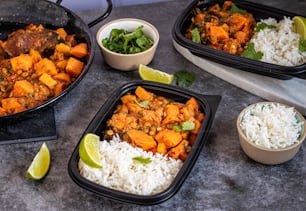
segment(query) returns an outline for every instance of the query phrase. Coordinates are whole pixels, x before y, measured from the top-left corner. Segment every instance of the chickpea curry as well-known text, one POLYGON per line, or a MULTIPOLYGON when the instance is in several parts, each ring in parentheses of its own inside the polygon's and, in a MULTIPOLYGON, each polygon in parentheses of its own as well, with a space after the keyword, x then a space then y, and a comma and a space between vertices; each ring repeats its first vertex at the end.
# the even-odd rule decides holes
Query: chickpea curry
POLYGON ((89 56, 87 43, 78 41, 74 34, 67 34, 64 28, 60 28, 53 30, 44 28, 42 25, 29 24, 25 29, 20 29, 11 33, 5 41, 0 41, 0 116, 8 115, 20 112, 31 108, 41 104, 51 98, 58 95, 65 89, 81 74, 89 56))
POLYGON ((218 4, 218 3, 209 7, 207 10, 203 11, 198 7, 193 10, 193 15, 190 26, 188 28, 185 33, 185 37, 195 42, 203 44, 215 49, 221 50, 227 52, 231 54, 235 54, 240 55, 245 49, 245 47, 252 36, 254 30, 256 26, 256 22, 252 14, 244 10, 240 9, 231 1, 225 1, 222 5, 218 4))
POLYGON ((159 153, 177 159, 185 160, 193 145, 198 134, 205 116, 203 112, 201 112, 199 103, 192 97, 185 103, 176 102, 148 91, 139 85, 135 90, 135 94, 128 93, 121 97, 121 103, 117 105, 116 109, 111 117, 107 122, 107 128, 104 132, 104 139, 110 139, 113 135, 118 134, 122 140, 127 142, 134 146, 139 147, 146 151, 151 151, 154 153, 159 153))

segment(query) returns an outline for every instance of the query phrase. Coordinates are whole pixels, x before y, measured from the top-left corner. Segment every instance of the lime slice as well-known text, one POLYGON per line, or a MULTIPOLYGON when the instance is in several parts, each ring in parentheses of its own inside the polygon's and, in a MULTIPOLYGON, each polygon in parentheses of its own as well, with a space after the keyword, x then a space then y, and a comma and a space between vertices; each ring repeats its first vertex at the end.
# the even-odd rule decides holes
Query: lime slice
POLYGON ((305 18, 301 16, 294 16, 292 20, 293 20, 294 27, 296 32, 300 35, 301 39, 304 40, 306 39, 306 18, 305 18))
POLYGON ((26 173, 26 177, 31 179, 38 180, 43 178, 47 173, 49 169, 50 163, 51 158, 49 150, 46 144, 47 143, 43 143, 39 151, 34 158, 26 173))
POLYGON ((140 76, 143 80, 147 80, 157 82, 168 84, 171 84, 174 78, 174 76, 173 74, 169 74, 165 72, 164 72, 154 69, 142 64, 140 64, 138 70, 140 76))
POLYGON ((99 148, 100 138, 98 135, 91 133, 87 133, 82 139, 79 148, 79 155, 82 161, 91 167, 100 168, 102 167, 101 162, 99 151, 99 148))

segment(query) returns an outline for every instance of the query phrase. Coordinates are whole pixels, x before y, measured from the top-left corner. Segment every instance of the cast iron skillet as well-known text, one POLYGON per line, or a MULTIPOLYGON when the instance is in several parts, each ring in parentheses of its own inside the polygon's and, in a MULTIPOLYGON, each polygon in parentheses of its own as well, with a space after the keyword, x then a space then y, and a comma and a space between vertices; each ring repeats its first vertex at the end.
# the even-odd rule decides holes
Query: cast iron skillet
POLYGON ((47 28, 57 28, 64 27, 68 34, 75 34, 77 38, 82 41, 86 41, 90 50, 90 56, 82 72, 75 81, 60 94, 58 96, 54 97, 35 107, 18 113, 4 116, 0 116, 0 122, 6 121, 8 120, 19 121, 23 119, 32 117, 53 106, 76 86, 83 78, 88 71, 94 56, 95 42, 89 28, 95 25, 109 16, 112 9, 112 4, 111 0, 106 0, 107 4, 107 7, 102 15, 88 24, 84 23, 83 20, 70 10, 60 5, 63 0, 57 0, 56 3, 45 0, 1 0, 0 9, 0 39, 2 40, 7 38, 10 33, 18 29, 23 28, 29 24, 41 24, 47 28))

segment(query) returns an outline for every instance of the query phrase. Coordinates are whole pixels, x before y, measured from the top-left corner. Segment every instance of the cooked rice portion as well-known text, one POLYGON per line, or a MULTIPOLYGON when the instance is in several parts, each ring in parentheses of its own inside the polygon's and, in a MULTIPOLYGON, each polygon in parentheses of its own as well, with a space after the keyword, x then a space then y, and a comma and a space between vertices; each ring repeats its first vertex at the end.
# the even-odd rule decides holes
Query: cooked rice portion
POLYGON ((306 52, 300 52, 298 47, 300 36, 294 31, 293 22, 290 17, 283 17, 285 18, 278 22, 275 18, 270 18, 262 20, 257 24, 263 22, 269 25, 272 25, 276 27, 271 29, 267 28, 263 29, 258 32, 255 32, 250 42, 254 43, 255 50, 263 53, 264 54, 261 60, 265 62, 272 63, 283 66, 295 66, 300 65, 306 62, 306 52))
POLYGON ((299 122, 296 118, 296 113, 293 107, 286 107, 282 105, 278 104, 257 104, 247 112, 245 114, 240 124, 240 126, 247 138, 256 144, 264 147, 273 149, 284 148, 290 146, 300 141, 298 140, 303 128, 304 122, 299 122))
POLYGON ((182 160, 178 160, 156 153, 154 156, 152 152, 143 151, 141 148, 132 147, 129 143, 121 141, 117 135, 110 141, 100 141, 100 152, 102 163, 102 169, 87 166, 80 158, 79 165, 80 174, 91 181, 106 187, 129 193, 141 195, 150 195, 162 192, 164 190, 171 184, 183 164, 182 160), (150 158, 152 162, 145 164, 133 160, 134 157, 150 158))

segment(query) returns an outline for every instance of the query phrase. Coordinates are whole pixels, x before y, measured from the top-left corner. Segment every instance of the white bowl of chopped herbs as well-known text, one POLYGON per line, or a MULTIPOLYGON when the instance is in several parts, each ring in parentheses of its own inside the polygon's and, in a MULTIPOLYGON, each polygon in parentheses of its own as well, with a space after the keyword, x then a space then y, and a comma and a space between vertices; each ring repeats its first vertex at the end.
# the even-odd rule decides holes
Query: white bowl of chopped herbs
POLYGON ((104 61, 110 66, 115 69, 125 71, 130 71, 138 69, 139 64, 143 64, 146 65, 150 63, 154 57, 159 40, 159 33, 157 29, 151 24, 143 20, 132 18, 124 18, 111 21, 104 25, 97 31, 96 38, 102 54, 104 61))

